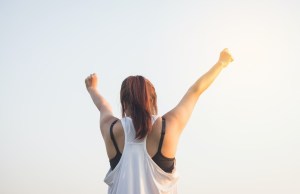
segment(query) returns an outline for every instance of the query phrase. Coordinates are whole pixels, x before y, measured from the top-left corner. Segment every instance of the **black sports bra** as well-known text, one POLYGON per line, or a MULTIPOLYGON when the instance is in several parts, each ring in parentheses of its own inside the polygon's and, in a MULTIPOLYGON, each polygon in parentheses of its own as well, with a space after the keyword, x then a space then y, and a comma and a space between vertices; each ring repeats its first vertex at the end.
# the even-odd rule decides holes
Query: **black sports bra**
MULTIPOLYGON (((171 173, 174 168, 176 158, 168 158, 162 155, 161 151, 163 143, 165 133, 166 123, 165 118, 162 118, 162 127, 161 136, 157 153, 152 157, 152 159, 162 170, 166 172, 171 173)), ((122 154, 119 150, 113 134, 113 128, 114 124, 119 120, 116 120, 111 124, 110 129, 110 136, 111 138, 117 153, 116 152, 116 156, 109 161, 112 170, 116 167, 121 158, 122 154)))

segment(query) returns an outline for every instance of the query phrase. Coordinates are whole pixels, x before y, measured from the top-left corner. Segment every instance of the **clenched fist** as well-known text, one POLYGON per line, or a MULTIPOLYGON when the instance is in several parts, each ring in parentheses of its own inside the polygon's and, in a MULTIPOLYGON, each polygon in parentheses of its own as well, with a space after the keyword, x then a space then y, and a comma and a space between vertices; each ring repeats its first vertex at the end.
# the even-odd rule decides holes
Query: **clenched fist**
POLYGON ((219 62, 223 65, 221 66, 226 67, 229 63, 233 61, 233 57, 232 56, 227 48, 226 48, 220 53, 219 62))
POLYGON ((85 80, 86 87, 88 91, 92 90, 96 90, 97 89, 98 79, 97 75, 94 73, 92 74, 89 75, 91 76, 88 76, 85 80))

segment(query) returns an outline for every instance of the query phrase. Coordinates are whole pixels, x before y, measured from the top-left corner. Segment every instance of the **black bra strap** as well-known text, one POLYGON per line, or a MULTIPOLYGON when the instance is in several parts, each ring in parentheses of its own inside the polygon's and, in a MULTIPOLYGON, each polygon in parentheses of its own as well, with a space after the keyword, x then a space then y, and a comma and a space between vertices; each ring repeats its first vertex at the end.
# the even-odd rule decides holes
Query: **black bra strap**
POLYGON ((119 153, 121 152, 119 150, 116 142, 113 134, 113 128, 114 124, 119 120, 117 119, 114 121, 113 122, 110 127, 110 136, 114 145, 115 148, 118 154, 119 153))
POLYGON ((160 142, 159 143, 158 152, 161 153, 162 146, 165 134, 165 129, 166 125, 165 118, 162 117, 162 128, 160 142))

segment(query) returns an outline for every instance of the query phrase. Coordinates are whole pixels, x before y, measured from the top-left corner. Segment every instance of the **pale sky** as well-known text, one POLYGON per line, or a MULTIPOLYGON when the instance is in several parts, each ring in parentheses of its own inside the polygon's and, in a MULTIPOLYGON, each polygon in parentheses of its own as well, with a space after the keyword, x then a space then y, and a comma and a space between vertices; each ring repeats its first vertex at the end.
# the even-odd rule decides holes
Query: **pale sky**
POLYGON ((179 193, 200 194, 300 194, 300 120, 300 92, 299 88, 300 78, 300 4, 297 0, 196 1, 65 1, 61 0, 43 1, 1 1, 0 2, 0 108, 0 194, 93 194, 106 193, 107 187, 103 180, 110 167, 99 128, 99 114, 86 91, 84 83, 85 77, 94 72, 99 75, 99 90, 111 104, 116 115, 120 116, 119 92, 121 83, 127 76, 140 74, 150 79, 156 88, 160 115, 168 111, 177 104, 191 84, 214 64, 223 48, 228 48, 236 60, 226 68, 200 98, 191 118, 182 135, 177 152, 177 167, 180 177, 178 185, 179 193))

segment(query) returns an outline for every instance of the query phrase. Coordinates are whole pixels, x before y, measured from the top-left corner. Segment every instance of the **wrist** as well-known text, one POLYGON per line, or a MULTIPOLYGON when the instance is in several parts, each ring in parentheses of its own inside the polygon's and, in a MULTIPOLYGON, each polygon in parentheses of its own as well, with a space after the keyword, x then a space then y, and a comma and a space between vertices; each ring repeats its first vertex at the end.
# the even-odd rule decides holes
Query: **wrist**
POLYGON ((217 62, 217 65, 221 67, 222 68, 226 67, 227 65, 228 64, 224 61, 220 60, 217 62))
POLYGON ((225 63, 226 62, 222 61, 219 60, 216 65, 221 68, 225 67, 225 63))
POLYGON ((93 93, 98 93, 98 90, 97 89, 93 87, 91 87, 87 88, 87 89, 90 94, 93 93))

